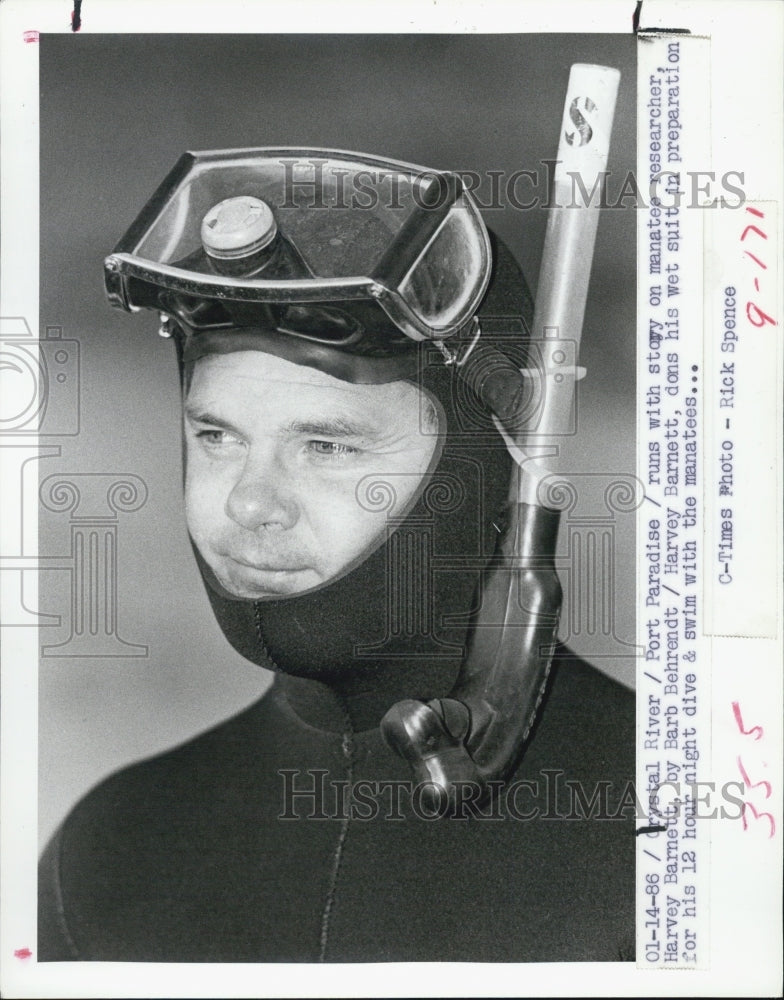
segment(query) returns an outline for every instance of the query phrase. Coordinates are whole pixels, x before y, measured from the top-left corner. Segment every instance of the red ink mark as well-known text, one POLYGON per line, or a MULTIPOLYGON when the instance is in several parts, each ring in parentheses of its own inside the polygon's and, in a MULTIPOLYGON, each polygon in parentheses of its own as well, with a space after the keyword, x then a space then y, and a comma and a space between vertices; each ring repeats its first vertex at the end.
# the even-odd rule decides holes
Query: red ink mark
POLYGON ((18 949, 14 950, 14 956, 19 959, 24 960, 28 959, 32 957, 32 952, 29 948, 25 947, 18 949))
MULTIPOLYGON (((746 305, 746 314, 750 323, 758 328, 764 327, 766 323, 777 326, 777 321, 771 316, 762 310, 757 304, 747 300, 746 305)), ((756 234, 764 240, 768 239, 767 233, 756 225, 750 224, 744 228, 739 240, 743 242, 750 233, 756 234)), ((767 270, 767 265, 755 255, 747 250, 743 252, 764 270, 767 270)), ((764 212, 747 206, 745 210, 758 219, 764 218, 764 212)), ((759 279, 755 278, 753 283, 757 293, 761 292, 759 279)))
POLYGON ((754 255, 754 254, 747 250, 744 251, 744 254, 752 258, 759 266, 766 270, 767 270, 767 265, 754 255))
POLYGON ((743 827, 744 831, 748 829, 749 825, 746 816, 746 809, 750 810, 755 819, 768 818, 770 825, 768 839, 771 839, 775 834, 776 828, 774 816, 767 812, 762 812, 758 813, 752 803, 744 801, 743 805, 742 818, 743 827))
POLYGON ((756 226, 754 225, 748 225, 744 230, 740 238, 743 242, 745 239, 747 234, 751 231, 755 233, 767 241, 767 235, 756 226))
POLYGON ((737 764, 742 777, 748 788, 753 788, 764 787, 765 791, 765 799, 769 798, 772 793, 772 786, 767 780, 763 780, 756 782, 752 782, 742 763, 741 757, 739 755, 737 759, 737 764))
MULTIPOLYGON (((772 838, 776 831, 776 824, 773 815, 768 812, 758 812, 752 803, 744 799, 741 815, 743 830, 747 831, 750 825, 747 816, 747 812, 753 816, 754 820, 767 819, 769 823, 768 839, 772 838)), ((772 784, 764 779, 756 782, 752 781, 744 765, 740 755, 736 759, 738 770, 745 784, 745 791, 747 792, 752 789, 763 788, 765 800, 771 797, 772 791, 772 784)), ((745 736, 752 736, 755 743, 764 735, 763 726, 755 725, 748 729, 745 727, 738 702, 732 702, 732 708, 736 723, 741 734, 745 736)))
POLYGON ((30 30, 23 32, 23 39, 25 43, 37 43, 39 40, 39 32, 36 30, 30 30))
POLYGON ((752 726, 749 730, 745 729, 741 713, 740 707, 738 702, 732 701, 732 707, 733 713, 740 732, 744 735, 751 735, 755 733, 754 740, 757 741, 763 736, 764 732, 763 728, 760 726, 752 726))
POLYGON ((776 321, 768 314, 758 307, 755 303, 747 302, 746 309, 747 318, 755 327, 759 328, 763 327, 766 323, 773 325, 778 325, 776 321), (755 317, 751 317, 752 310, 754 311, 755 317))

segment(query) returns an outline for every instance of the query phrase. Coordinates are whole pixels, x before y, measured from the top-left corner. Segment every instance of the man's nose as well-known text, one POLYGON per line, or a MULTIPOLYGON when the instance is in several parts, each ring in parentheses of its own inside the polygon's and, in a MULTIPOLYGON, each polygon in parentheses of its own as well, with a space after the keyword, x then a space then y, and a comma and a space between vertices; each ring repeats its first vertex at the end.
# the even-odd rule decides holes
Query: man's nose
POLYGON ((295 525, 299 517, 299 507, 294 486, 283 465, 273 453, 260 454, 251 451, 247 457, 242 470, 226 501, 226 513, 235 523, 251 531, 266 529, 287 530, 295 525))

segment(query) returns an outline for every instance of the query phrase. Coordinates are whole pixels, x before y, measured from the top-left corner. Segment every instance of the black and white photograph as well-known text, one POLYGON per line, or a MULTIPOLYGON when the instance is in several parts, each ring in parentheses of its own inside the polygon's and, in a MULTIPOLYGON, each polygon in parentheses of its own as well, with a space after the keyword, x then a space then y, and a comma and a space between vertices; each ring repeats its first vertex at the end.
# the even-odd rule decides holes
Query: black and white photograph
POLYGON ((52 813, 45 789, 84 782, 83 754, 95 756, 90 784, 50 831, 40 873, 39 960, 287 962, 472 961, 628 961, 634 958, 634 610, 615 603, 633 559, 634 447, 634 211, 580 205, 580 187, 569 177, 564 207, 548 209, 571 67, 584 67, 567 111, 567 150, 609 141, 610 165, 622 176, 635 166, 635 50, 633 38, 361 36, 132 36, 41 39, 41 315, 80 343, 80 435, 53 460, 41 460, 43 532, 73 531, 71 585, 74 614, 44 647, 41 678, 42 816, 52 813), (540 338, 533 335, 536 281, 553 284, 540 338), (621 93, 615 126, 606 107, 614 83, 621 93), (549 276, 539 272, 550 217, 549 276))
MULTIPOLYGON (((22 824, 37 867, 25 884, 33 937, 5 944, 57 991, 78 970, 129 969, 127 986, 92 978, 89 995, 128 995, 135 973, 151 964, 184 977, 166 995, 200 996, 199 969, 314 967, 310 995, 330 995, 321 976, 373 966, 378 984, 401 963, 459 963, 492 989, 505 968, 608 969, 608 977, 652 965, 707 968, 705 869, 711 825, 692 846, 694 798, 676 796, 706 779, 734 834, 759 818, 776 783, 717 771, 710 747, 706 636, 724 634, 703 611, 701 573, 711 573, 711 550, 696 549, 697 449, 714 447, 703 406, 703 357, 689 346, 688 206, 691 118, 682 110, 691 48, 675 36, 649 78, 637 70, 644 39, 628 31, 520 30, 519 18, 478 30, 373 29, 358 12, 350 28, 236 29, 193 30, 185 13, 172 30, 88 30, 90 3, 62 5, 71 30, 27 32, 25 56, 37 52, 37 315, 4 291, 0 351, 14 390, 3 405, 4 514, 3 643, 36 633, 35 733, 28 736, 38 785, 22 824)), ((759 746, 747 700, 733 694, 728 721, 759 746)), ((772 334, 776 311, 763 300, 748 320, 772 334)), ((713 179, 720 195, 746 192, 727 170, 713 179)), ((765 204, 748 196, 757 229, 768 235, 765 204)), ((751 768, 747 745, 727 755, 751 768)))

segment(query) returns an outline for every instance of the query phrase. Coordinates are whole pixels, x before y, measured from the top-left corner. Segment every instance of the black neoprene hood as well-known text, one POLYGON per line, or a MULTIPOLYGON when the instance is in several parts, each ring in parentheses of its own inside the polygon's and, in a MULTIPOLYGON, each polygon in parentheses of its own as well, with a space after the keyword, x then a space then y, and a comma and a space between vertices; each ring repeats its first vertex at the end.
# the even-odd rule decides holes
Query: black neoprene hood
POLYGON ((195 552, 216 617, 229 642, 249 660, 301 676, 335 680, 347 673, 364 684, 412 662, 423 679, 456 672, 463 657, 468 621, 481 568, 494 550, 507 497, 512 460, 486 409, 454 365, 445 364, 446 344, 467 341, 481 323, 483 341, 518 379, 533 308, 522 273, 506 247, 491 238, 472 199, 456 175, 377 158, 330 151, 267 149, 184 154, 105 262, 106 287, 111 304, 126 309, 148 308, 164 314, 161 332, 173 338, 184 384, 193 364, 205 356, 257 349, 350 382, 414 381, 440 403, 442 446, 438 463, 426 475, 413 508, 366 557, 339 578, 303 595, 257 601, 235 598, 223 591, 199 553, 195 552), (428 555, 405 559, 409 598, 425 609, 418 624, 394 623, 392 580, 405 547, 428 555), (436 573, 435 563, 454 565, 456 572, 436 573), (243 265, 243 236, 248 251, 243 265))
MULTIPOLYGON (((480 570, 493 551, 504 516, 512 460, 488 413, 430 343, 416 346, 417 374, 415 381, 440 404, 442 449, 438 463, 425 476, 417 500, 402 523, 391 525, 387 538, 348 573, 307 594, 257 601, 234 598, 220 587, 204 560, 196 554, 211 604, 224 634, 239 654, 262 666, 334 683, 352 674, 351 684, 374 684, 388 672, 397 673, 408 663, 414 663, 426 696, 436 678, 455 675, 462 660, 470 610, 474 599, 480 570), (409 601, 415 594, 426 595, 425 627, 394 623, 396 597, 389 585, 399 559, 405 559, 409 601), (456 571, 445 573, 434 571, 435 564, 453 565, 456 571), (405 556, 408 551, 430 553, 424 558, 405 556)), ((503 244, 495 244, 495 272, 480 312, 488 329, 493 330, 493 318, 508 317, 502 325, 506 331, 512 318, 523 329, 532 307, 519 267, 503 244)), ((270 342, 263 335, 255 344, 247 332, 240 339, 220 341, 220 351, 255 349, 268 352, 270 342)), ((505 349, 508 341, 498 334, 505 349)))

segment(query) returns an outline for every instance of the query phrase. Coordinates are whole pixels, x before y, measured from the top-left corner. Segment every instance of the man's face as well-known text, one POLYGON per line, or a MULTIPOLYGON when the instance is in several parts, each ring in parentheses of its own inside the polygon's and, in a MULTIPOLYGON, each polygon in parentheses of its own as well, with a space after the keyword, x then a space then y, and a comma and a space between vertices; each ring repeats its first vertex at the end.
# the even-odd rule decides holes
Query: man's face
POLYGON ((335 578, 384 540, 388 516, 400 515, 412 501, 435 452, 437 435, 422 417, 432 406, 414 385, 404 382, 376 385, 354 385, 261 352, 249 351, 207 357, 197 362, 185 403, 186 473, 186 515, 191 537, 223 588, 235 596, 252 599, 304 592, 335 578), (389 482, 398 498, 392 508, 373 509, 365 477, 389 482))

